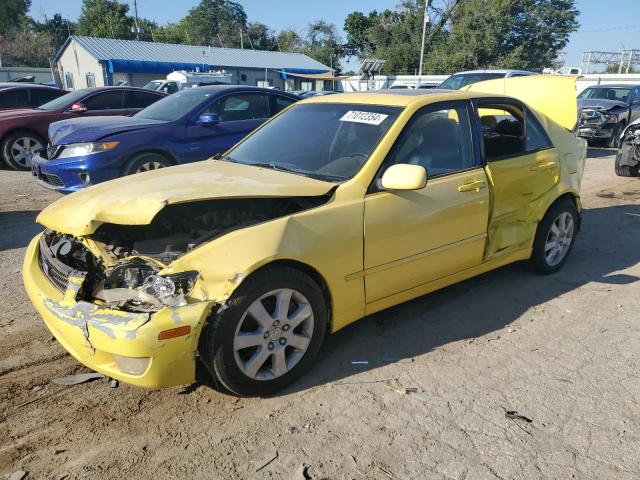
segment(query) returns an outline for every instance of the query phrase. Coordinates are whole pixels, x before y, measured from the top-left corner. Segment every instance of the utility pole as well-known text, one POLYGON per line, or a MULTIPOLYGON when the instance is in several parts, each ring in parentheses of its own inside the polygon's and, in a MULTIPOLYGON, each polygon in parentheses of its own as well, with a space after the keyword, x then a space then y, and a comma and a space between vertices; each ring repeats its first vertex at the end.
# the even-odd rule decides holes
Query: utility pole
POLYGON ((134 22, 135 28, 136 40, 140 40, 140 29, 138 23, 138 17, 137 0, 133 0, 134 6, 134 22))
POLYGON ((240 27, 240 39, 241 49, 244 49, 243 42, 243 36, 242 27, 240 27))
POLYGON ((424 16, 422 37, 420 55, 419 63, 418 84, 420 84, 423 70, 423 61, 425 46, 425 42, 427 27, 430 22, 428 11, 429 5, 430 7, 431 0, 425 0, 424 16))

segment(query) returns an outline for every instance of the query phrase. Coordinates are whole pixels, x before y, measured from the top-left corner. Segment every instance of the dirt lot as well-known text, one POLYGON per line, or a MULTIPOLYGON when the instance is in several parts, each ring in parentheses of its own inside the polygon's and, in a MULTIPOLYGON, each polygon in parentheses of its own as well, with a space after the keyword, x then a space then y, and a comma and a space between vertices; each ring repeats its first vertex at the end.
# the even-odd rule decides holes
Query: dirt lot
POLYGON ((23 293, 20 272, 25 245, 39 227, 33 223, 38 211, 58 196, 35 185, 29 173, 0 170, 0 419, 0 478, 20 469, 29 472, 28 479, 216 478, 533 479, 639 479, 640 475, 640 293, 640 180, 614 177, 612 151, 592 149, 584 181, 584 221, 572 255, 562 272, 548 277, 536 276, 520 265, 513 265, 372 316, 328 338, 313 372, 281 395, 267 399, 238 399, 218 393, 203 385, 153 391, 122 385, 113 389, 105 379, 69 388, 50 383, 56 377, 85 371, 54 341, 23 293), (393 379, 404 387, 417 388, 417 392, 398 394, 386 381, 393 379), (513 410, 533 421, 507 418, 504 412, 513 410))

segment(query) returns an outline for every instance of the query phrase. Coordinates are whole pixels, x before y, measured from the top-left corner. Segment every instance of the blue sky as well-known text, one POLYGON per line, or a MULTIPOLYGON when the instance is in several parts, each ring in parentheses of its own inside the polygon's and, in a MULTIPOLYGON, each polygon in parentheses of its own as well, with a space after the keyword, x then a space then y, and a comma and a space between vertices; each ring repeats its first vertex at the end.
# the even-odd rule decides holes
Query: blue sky
MULTIPOLYGON (((567 65, 579 66, 582 52, 588 50, 618 51, 624 48, 640 48, 640 0, 577 0, 576 4, 581 13, 579 19, 581 25, 580 30, 572 35, 567 49, 567 65)), ((263 22, 276 30, 291 27, 301 32, 309 22, 318 19, 323 19, 334 24, 341 29, 347 14, 356 10, 367 12, 374 9, 380 10, 393 7, 398 0, 325 0, 321 2, 310 2, 302 0, 236 0, 243 5, 250 20, 263 22)), ((178 20, 197 4, 199 0, 138 0, 138 9, 140 15, 162 23, 178 20)), ((32 0, 31 15, 37 18, 42 18, 44 14, 51 16, 55 13, 61 13, 64 17, 75 20, 80 13, 81 0, 32 0)), ((357 68, 357 62, 350 62, 346 68, 357 68)), ((134 0, 127 0, 132 6, 134 0)))

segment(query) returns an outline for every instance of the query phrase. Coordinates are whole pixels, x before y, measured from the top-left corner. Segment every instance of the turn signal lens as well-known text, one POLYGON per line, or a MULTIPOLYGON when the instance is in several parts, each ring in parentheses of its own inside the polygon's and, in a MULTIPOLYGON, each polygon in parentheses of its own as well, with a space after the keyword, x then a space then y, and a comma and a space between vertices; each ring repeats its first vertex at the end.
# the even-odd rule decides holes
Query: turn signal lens
POLYGON ((160 332, 158 336, 158 340, 165 340, 178 337, 187 335, 191 333, 191 326, 184 326, 171 329, 160 332))

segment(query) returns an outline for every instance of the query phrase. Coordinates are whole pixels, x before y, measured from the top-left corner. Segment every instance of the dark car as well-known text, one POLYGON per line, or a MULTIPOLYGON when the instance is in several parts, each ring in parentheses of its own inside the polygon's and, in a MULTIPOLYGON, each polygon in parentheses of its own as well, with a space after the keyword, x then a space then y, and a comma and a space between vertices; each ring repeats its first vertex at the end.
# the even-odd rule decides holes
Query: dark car
POLYGON ((32 109, 14 109, 0 112, 0 156, 5 163, 15 169, 29 169, 31 165, 31 158, 35 152, 43 148, 46 144, 47 132, 50 124, 59 120, 89 116, 120 115, 130 115, 166 96, 164 93, 129 87, 96 87, 78 90, 59 97, 32 109))
POLYGON ((34 108, 68 93, 67 91, 59 88, 40 84, 33 84, 17 82, 0 83, 0 110, 24 108, 34 108))
POLYGON ((609 148, 617 148, 621 147, 621 135, 626 126, 640 117, 640 85, 612 84, 608 85, 600 85, 588 87, 578 95, 579 119, 578 135, 588 140, 597 140, 604 141, 609 148))
POLYGON ((56 122, 49 127, 50 148, 33 157, 33 173, 42 185, 66 193, 122 176, 183 163, 205 160, 218 153, 226 151, 267 119, 298 100, 296 96, 275 90, 242 86, 205 86, 180 91, 154 104, 131 117, 85 118, 56 122))

